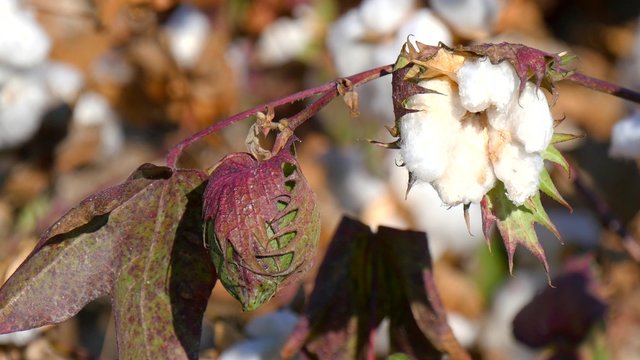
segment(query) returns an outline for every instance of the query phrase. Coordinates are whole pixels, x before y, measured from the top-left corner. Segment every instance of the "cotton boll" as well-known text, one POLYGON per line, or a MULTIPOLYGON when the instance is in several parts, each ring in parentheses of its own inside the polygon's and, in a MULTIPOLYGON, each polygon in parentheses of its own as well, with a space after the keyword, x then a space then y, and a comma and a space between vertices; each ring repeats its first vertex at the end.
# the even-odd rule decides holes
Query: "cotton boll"
POLYGON ((464 120, 460 130, 457 134, 450 135, 455 139, 455 146, 449 153, 449 157, 447 169, 442 176, 432 183, 440 196, 444 204, 451 206, 475 202, 479 202, 482 198, 493 186, 495 182, 495 176, 492 170, 487 151, 487 130, 481 125, 480 120, 473 117, 464 120))
POLYGON ((631 116, 619 121, 613 126, 611 138, 611 145, 609 151, 609 155, 612 157, 635 159, 640 159, 640 112, 636 112, 631 116))
POLYGON ((124 141, 124 136, 121 129, 118 116, 111 107, 107 100, 100 94, 92 92, 86 92, 79 97, 74 108, 73 119, 74 123, 83 126, 99 126, 101 129, 100 133, 101 147, 101 155, 107 157, 113 156, 122 148, 124 141))
POLYGON ((535 153, 534 154, 528 153, 519 145, 509 141, 505 141, 497 134, 492 133, 489 145, 491 149, 494 170, 496 177, 504 183, 507 193, 507 197, 516 205, 521 205, 538 190, 540 173, 543 166, 543 159, 539 154, 535 153))
POLYGON ((441 114, 431 114, 423 112, 405 114, 400 120, 401 146, 400 153, 407 169, 419 180, 425 182, 431 182, 443 174, 449 163, 449 154, 457 140, 460 124, 458 119, 451 117, 446 117, 441 114))
MULTIPOLYGON (((409 39, 414 45, 416 41, 429 45, 437 46, 439 42, 446 44, 452 44, 452 37, 451 33, 445 24, 434 15, 432 11, 426 8, 423 8, 413 12, 413 15, 405 22, 401 26, 396 35, 396 43, 401 45, 406 41, 408 36, 412 35, 409 39)), ((395 51, 399 53, 399 46, 395 51)))
POLYGON ((47 64, 46 71, 46 79, 49 90, 56 100, 63 101, 67 103, 72 103, 77 97, 81 89, 84 85, 84 76, 78 69, 71 65, 59 62, 51 62, 47 64))
POLYGON ((410 14, 415 2, 414 0, 365 0, 358 9, 360 18, 367 30, 377 34, 385 34, 396 30, 403 20, 410 14))
POLYGON ((246 334, 253 338, 276 338, 280 340, 285 340, 291 333, 295 327, 298 321, 298 317, 295 313, 288 309, 282 309, 254 318, 245 326, 244 330, 246 334))
POLYGON ((208 17, 195 7, 188 5, 180 5, 173 12, 164 26, 168 41, 169 49, 177 64, 181 67, 186 69, 190 69, 197 63, 204 48, 210 30, 208 17))
POLYGON ((359 16, 357 9, 352 9, 331 25, 327 35, 327 46, 332 56, 338 75, 343 76, 351 75, 358 72, 363 71, 371 67, 371 61, 373 46, 360 41, 366 35, 366 30, 359 16))
POLYGON ((445 77, 440 77, 429 80, 419 82, 418 85, 424 88, 438 93, 430 93, 414 95, 405 100, 405 108, 413 110, 422 110, 434 114, 441 114, 446 117, 450 117, 460 119, 466 112, 461 103, 455 86, 452 81, 445 77))
POLYGON ((298 16, 294 18, 280 18, 268 26, 261 34, 257 44, 258 55, 263 63, 267 65, 279 65, 291 60, 304 51, 312 41, 315 27, 316 19, 312 9, 305 6, 301 6, 295 9, 298 16))
POLYGON ((470 348, 474 344, 479 333, 478 330, 478 324, 475 322, 458 313, 454 312, 448 312, 447 315, 447 321, 456 338, 462 347, 466 348, 470 348))
POLYGON ((430 3, 433 9, 450 24, 455 30, 463 35, 474 38, 484 37, 490 33, 493 27, 501 8, 502 4, 501 0, 431 0, 430 3))
POLYGON ((38 129, 43 115, 49 103, 50 98, 45 85, 36 72, 29 74, 11 77, 0 89, 0 149, 8 148, 21 144, 30 138, 38 129))
POLYGON ((35 66, 41 63, 46 59, 51 45, 48 36, 39 24, 28 11, 12 6, 8 5, 0 8, 0 62, 13 67, 23 69, 27 69, 35 66))
POLYGON ((527 82, 524 89, 519 98, 515 97, 509 113, 511 121, 512 133, 517 140, 524 146, 525 151, 530 153, 543 151, 547 148, 551 140, 553 133, 553 118, 546 98, 541 89, 537 88, 535 84, 527 82))
POLYGON ((467 59, 461 68, 456 72, 458 83, 460 96, 462 104, 468 111, 475 112, 484 111, 490 106, 494 106, 496 110, 502 112, 509 106, 519 86, 519 80, 515 71, 510 63, 504 61, 496 65, 492 64, 488 58, 481 58, 479 59, 467 59))

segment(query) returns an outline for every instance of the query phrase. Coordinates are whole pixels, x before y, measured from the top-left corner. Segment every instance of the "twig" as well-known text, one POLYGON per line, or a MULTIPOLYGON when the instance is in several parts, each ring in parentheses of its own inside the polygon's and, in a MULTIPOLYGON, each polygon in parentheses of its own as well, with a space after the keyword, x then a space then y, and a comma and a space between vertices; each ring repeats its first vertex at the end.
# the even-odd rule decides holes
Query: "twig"
POLYGON ((569 81, 587 88, 609 94, 640 104, 640 93, 630 89, 602 80, 591 77, 578 72, 574 72, 566 77, 565 80, 569 81))
MULTIPOLYGON (((169 152, 167 156, 166 161, 168 167, 175 168, 178 159, 184 149, 200 139, 244 119, 263 111, 268 107, 275 108, 282 105, 299 101, 320 94, 324 94, 322 98, 317 101, 318 105, 322 102, 326 101, 325 105, 338 94, 337 87, 341 80, 338 79, 313 88, 301 91, 265 104, 260 105, 220 121, 196 133, 174 146, 169 152)), ((347 78, 355 87, 391 73, 393 65, 385 65, 356 74, 347 78)), ((313 108, 315 113, 309 113, 306 108, 300 116, 300 120, 289 127, 294 128, 309 118, 318 111, 322 107, 318 106, 313 108)))

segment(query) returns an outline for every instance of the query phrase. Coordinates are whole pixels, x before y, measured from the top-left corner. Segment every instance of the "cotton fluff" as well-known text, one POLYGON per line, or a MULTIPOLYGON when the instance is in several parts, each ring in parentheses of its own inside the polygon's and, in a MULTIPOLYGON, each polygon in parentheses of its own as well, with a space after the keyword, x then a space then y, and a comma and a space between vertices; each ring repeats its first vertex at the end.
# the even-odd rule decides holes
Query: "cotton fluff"
POLYGON ((431 0, 430 3, 433 9, 453 27, 458 32, 468 37, 475 38, 482 38, 490 33, 499 14, 502 6, 502 0, 431 0))
POLYGON ((469 58, 449 81, 458 80, 446 89, 437 83, 442 77, 422 82, 420 86, 438 88, 445 96, 434 94, 415 95, 405 100, 404 107, 416 111, 399 118, 401 156, 406 167, 418 181, 430 183, 437 191, 443 203, 449 206, 479 202, 499 179, 505 184, 506 196, 516 205, 521 205, 538 190, 543 161, 541 154, 549 145, 553 132, 553 120, 545 95, 534 83, 527 82, 520 93, 520 81, 510 63, 492 64, 489 60, 469 58))
POLYGON ((466 60, 463 65, 456 73, 460 91, 461 104, 469 111, 474 112, 485 111, 489 106, 493 106, 499 111, 505 111, 510 104, 516 89, 519 84, 519 80, 511 64, 505 61, 495 65, 485 58, 466 60))
POLYGON ((41 118, 48 105, 50 99, 44 83, 38 74, 32 74, 20 75, 11 77, 0 89, 0 149, 8 148, 16 146, 29 139, 37 130, 40 124, 41 118))
POLYGON ((49 90, 55 99, 61 101, 68 103, 73 103, 77 97, 81 89, 84 85, 84 76, 78 69, 71 65, 60 62, 48 62, 46 69, 46 79, 49 90))
POLYGON ((73 118, 73 123, 82 126, 95 126, 100 128, 101 155, 107 157, 115 155, 122 147, 124 142, 124 136, 120 124, 118 116, 111 107, 108 101, 100 94, 93 92, 85 92, 79 96, 74 109, 73 118))
POLYGON ((613 157, 636 159, 640 159, 640 112, 633 113, 633 115, 618 122, 613 126, 611 140, 611 145, 609 151, 609 155, 613 157))
POLYGON ((415 2, 414 0, 364 0, 359 7, 359 15, 366 29, 376 34, 387 34, 392 32, 398 28, 403 20, 409 16, 415 2))
POLYGON ((294 18, 284 17, 278 19, 267 27, 261 34, 257 44, 258 55, 263 64, 274 66, 282 64, 293 59, 304 51, 312 41, 317 24, 317 20, 313 9, 305 5, 294 8, 294 18))
POLYGON ((177 7, 171 15, 165 25, 165 30, 168 40, 169 49, 177 64, 182 68, 189 69, 196 65, 204 49, 210 30, 209 21, 206 15, 196 8, 192 6, 183 4, 177 7))
POLYGON ((46 60, 50 47, 50 41, 46 33, 37 22, 29 11, 22 8, 14 1, 3 0, 3 4, 0 8, 0 63, 9 66, 20 69, 27 69, 35 66, 46 60))

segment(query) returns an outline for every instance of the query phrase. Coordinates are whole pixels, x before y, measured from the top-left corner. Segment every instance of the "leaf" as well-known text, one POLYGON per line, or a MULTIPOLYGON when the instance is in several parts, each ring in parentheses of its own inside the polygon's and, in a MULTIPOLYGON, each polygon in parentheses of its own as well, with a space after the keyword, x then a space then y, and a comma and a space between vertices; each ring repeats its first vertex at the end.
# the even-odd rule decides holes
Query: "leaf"
POLYGON ((301 278, 313 264, 319 235, 319 212, 314 194, 300 170, 296 160, 292 136, 286 146, 274 156, 261 162, 248 153, 233 153, 222 159, 211 174, 204 196, 204 213, 206 225, 206 240, 211 250, 211 256, 221 282, 232 295, 240 301, 245 311, 255 309, 268 300, 281 288, 301 278))
POLYGON ((570 170, 570 166, 562 154, 551 144, 541 153, 543 159, 550 161, 559 165, 564 169, 567 175, 570 175, 571 171, 570 170))
POLYGON ((488 241, 491 226, 495 223, 503 239, 504 244, 507 251, 510 274, 513 269, 513 258, 517 244, 522 244, 542 262, 548 275, 549 267, 542 247, 539 242, 533 224, 540 223, 552 232, 556 237, 560 238, 558 231, 551 222, 540 201, 539 191, 521 206, 514 205, 507 197, 503 182, 497 182, 494 188, 485 195, 481 202, 481 208, 483 227, 485 237, 488 241))
POLYGON ((175 170, 145 163, 123 183, 90 196, 64 216, 45 233, 31 254, 0 290, 0 333, 12 332, 60 322, 70 318, 88 302, 101 296, 110 295, 115 316, 119 357, 123 359, 197 359, 202 318, 211 290, 216 281, 215 272, 201 243, 201 195, 205 173, 192 170, 175 170))
POLYGON ((324 261, 319 270, 315 285, 303 317, 283 349, 283 358, 290 358, 300 349, 305 357, 323 359, 362 358, 372 354, 373 346, 370 342, 371 336, 384 317, 388 317, 390 322, 391 350, 403 352, 415 358, 437 358, 446 353, 453 359, 469 359, 468 354, 460 347, 450 328, 433 279, 426 234, 420 232, 404 231, 383 227, 375 234, 364 224, 345 217, 340 224, 329 247, 324 261))
POLYGON ((562 133, 554 133, 551 140, 551 144, 555 144, 572 140, 584 137, 582 135, 578 135, 562 133))
POLYGON ((539 187, 541 191, 556 201, 564 206, 572 212, 572 208, 566 200, 564 199, 555 186, 547 170, 543 166, 540 176, 540 182, 539 187))

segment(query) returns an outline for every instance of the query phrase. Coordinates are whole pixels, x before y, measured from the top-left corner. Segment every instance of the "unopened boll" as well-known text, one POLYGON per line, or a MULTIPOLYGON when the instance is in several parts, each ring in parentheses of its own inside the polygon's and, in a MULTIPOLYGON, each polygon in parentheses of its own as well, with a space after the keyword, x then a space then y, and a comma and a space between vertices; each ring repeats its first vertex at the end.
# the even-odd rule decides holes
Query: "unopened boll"
POLYGON ((452 75, 433 78, 419 83, 429 93, 410 96, 403 104, 406 109, 415 110, 399 118, 400 146, 403 163, 417 181, 430 183, 437 191, 443 203, 449 206, 479 202, 486 193, 494 187, 497 179, 505 184, 506 196, 516 205, 521 205, 538 190, 543 161, 541 154, 549 145, 553 132, 553 120, 545 94, 534 84, 528 81, 520 91, 520 81, 512 65, 506 61, 495 65, 485 58, 465 59, 464 64, 452 75))

